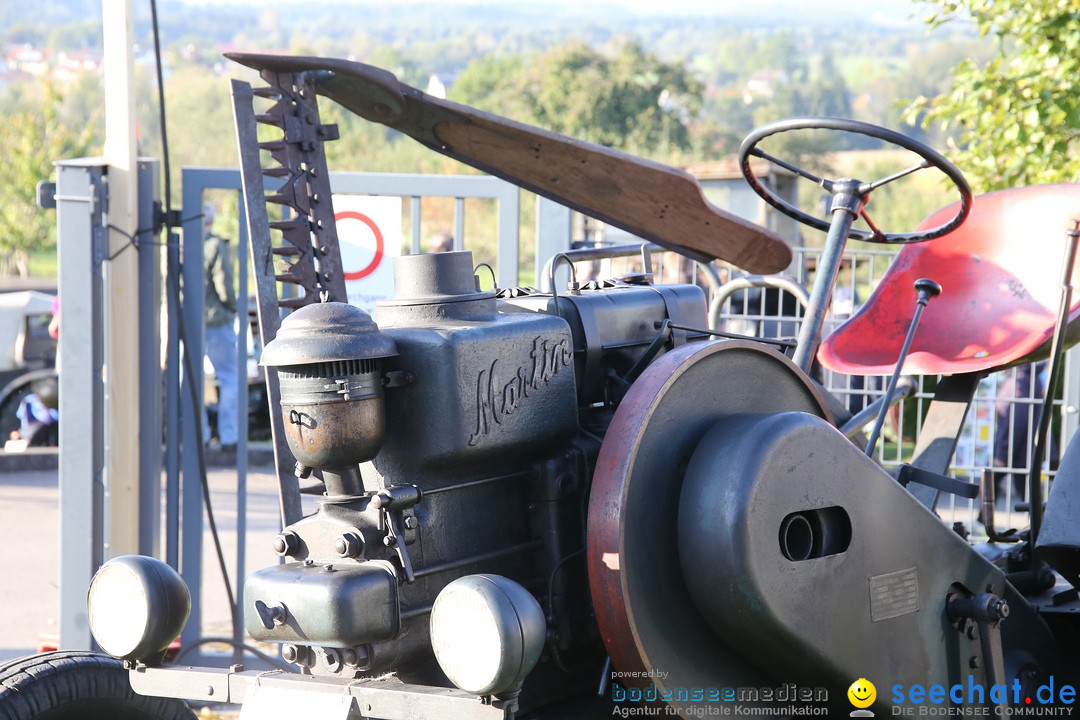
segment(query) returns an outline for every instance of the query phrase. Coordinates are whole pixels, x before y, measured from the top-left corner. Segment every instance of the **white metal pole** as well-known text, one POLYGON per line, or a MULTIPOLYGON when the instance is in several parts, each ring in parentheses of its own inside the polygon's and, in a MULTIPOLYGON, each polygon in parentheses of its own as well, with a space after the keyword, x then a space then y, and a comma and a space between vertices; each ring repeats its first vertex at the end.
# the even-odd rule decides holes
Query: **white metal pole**
POLYGON ((139 551, 139 442, 138 251, 131 244, 138 230, 138 184, 134 90, 134 30, 132 0, 103 0, 104 59, 106 122, 105 157, 107 165, 109 196, 107 216, 109 225, 108 258, 105 269, 106 322, 105 327, 105 420, 106 558, 139 551))

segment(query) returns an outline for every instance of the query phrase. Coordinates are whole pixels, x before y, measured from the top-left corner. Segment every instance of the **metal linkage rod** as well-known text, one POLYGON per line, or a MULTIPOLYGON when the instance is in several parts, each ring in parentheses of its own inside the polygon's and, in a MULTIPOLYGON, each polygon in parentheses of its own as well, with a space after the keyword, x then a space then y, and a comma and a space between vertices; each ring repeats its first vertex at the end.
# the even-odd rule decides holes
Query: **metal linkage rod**
POLYGON ((882 405, 869 438, 866 450, 866 455, 872 457, 893 396, 896 392, 897 383, 923 312, 930 299, 940 294, 942 289, 938 283, 922 277, 914 283, 918 296, 914 314, 886 391, 882 405))
POLYGON ((1042 467, 1049 431, 1054 392, 1062 364, 1062 352, 1065 344, 1072 294, 1071 280, 1076 259, 1078 242, 1080 238, 1080 220, 1074 220, 1074 227, 1067 232, 1066 252, 1063 261, 1061 288, 1062 292, 1055 332, 1051 345, 1049 371, 1037 428, 1033 443, 1029 473, 1030 543, 1035 546, 1043 515, 1043 498, 1041 478, 1042 467))

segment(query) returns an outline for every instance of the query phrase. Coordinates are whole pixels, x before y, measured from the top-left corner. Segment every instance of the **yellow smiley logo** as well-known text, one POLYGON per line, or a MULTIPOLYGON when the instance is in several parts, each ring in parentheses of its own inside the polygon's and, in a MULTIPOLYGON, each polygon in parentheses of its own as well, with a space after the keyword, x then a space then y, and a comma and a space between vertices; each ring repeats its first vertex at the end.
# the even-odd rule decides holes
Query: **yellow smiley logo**
POLYGON ((876 688, 872 683, 864 678, 861 678, 852 683, 847 692, 848 699, 854 707, 861 709, 867 708, 874 703, 876 696, 876 688))

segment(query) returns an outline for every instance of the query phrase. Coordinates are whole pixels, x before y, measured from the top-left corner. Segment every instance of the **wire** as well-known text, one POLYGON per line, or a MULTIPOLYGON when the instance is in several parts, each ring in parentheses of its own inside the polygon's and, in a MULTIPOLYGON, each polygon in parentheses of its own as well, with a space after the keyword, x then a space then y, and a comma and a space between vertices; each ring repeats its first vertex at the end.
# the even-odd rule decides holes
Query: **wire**
MULTIPOLYGON (((233 637, 240 637, 237 603, 225 562, 223 551, 213 512, 202 439, 202 417, 200 412, 193 412, 195 421, 196 443, 201 484, 207 518, 230 608, 231 626, 233 637)), ((171 168, 169 156, 159 27, 156 0, 150 0, 158 92, 158 104, 161 134, 164 181, 164 216, 167 236, 172 229, 171 190, 171 168)), ((200 407, 198 393, 193 380, 195 376, 186 329, 182 313, 178 313, 178 334, 185 349, 183 362, 193 409, 200 407)), ((173 300, 178 308, 180 304, 179 282, 170 284, 175 294, 173 300)), ((134 242, 134 238, 129 238, 130 242, 119 250, 117 254, 134 242)), ((237 648, 238 644, 230 640, 229 644, 237 648)), ((196 646, 206 642, 202 639, 196 646)))
POLYGON ((569 561, 584 554, 586 549, 582 548, 565 556, 557 562, 550 573, 547 585, 548 612, 554 614, 554 585, 558 574, 564 565, 569 561))
POLYGON ((105 262, 112 261, 130 247, 134 247, 138 249, 143 246, 176 247, 180 247, 167 242, 156 241, 145 238, 139 239, 140 235, 152 235, 155 229, 149 228, 138 229, 131 235, 121 228, 110 223, 106 228, 119 234, 127 240, 120 248, 110 255, 105 258, 105 262))
POLYGON ((168 147, 163 76, 156 0, 150 0, 156 69, 156 78, 158 89, 159 118, 160 122, 164 179, 164 200, 165 216, 167 226, 171 212, 171 170, 168 147))
POLYGON ((224 644, 251 654, 278 669, 288 672, 294 672, 293 668, 282 661, 251 646, 243 643, 238 643, 229 638, 219 637, 206 637, 200 639, 193 644, 183 648, 171 662, 175 665, 179 665, 185 656, 200 646, 208 644, 224 644))
POLYGON ((105 262, 110 262, 116 258, 131 246, 138 247, 137 238, 140 231, 136 231, 134 234, 130 234, 121 228, 110 223, 107 228, 120 235, 127 240, 120 248, 110 255, 105 258, 105 262))
MULTIPOLYGON (((202 439, 202 413, 192 412, 195 427, 197 455, 202 491, 207 518, 219 566, 230 607, 231 625, 234 637, 239 636, 239 622, 235 597, 227 568, 212 506, 202 439)), ((196 384, 193 380, 195 376, 187 335, 182 313, 177 313, 180 339, 184 346, 183 360, 192 407, 196 408, 200 407, 196 384)), ((178 284, 173 284, 174 292, 179 292, 178 284)), ((179 297, 174 300, 179 304, 179 297)))

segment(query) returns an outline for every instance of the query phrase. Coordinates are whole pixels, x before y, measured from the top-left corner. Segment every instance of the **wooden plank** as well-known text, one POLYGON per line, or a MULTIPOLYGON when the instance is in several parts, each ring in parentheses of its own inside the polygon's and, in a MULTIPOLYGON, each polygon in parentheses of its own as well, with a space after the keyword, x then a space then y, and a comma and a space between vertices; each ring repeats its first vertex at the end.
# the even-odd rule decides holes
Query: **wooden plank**
POLYGON ((788 244, 775 233, 718 208, 706 200, 696 179, 685 171, 424 94, 419 90, 399 82, 392 74, 378 68, 338 59, 240 54, 228 54, 231 59, 254 68, 293 72, 318 71, 317 91, 368 120, 391 126, 434 150, 641 237, 704 262, 719 258, 753 273, 776 273, 789 267, 792 256, 788 244))

